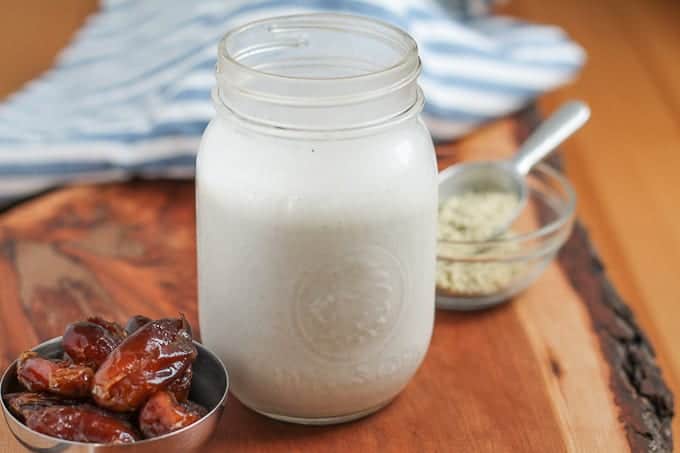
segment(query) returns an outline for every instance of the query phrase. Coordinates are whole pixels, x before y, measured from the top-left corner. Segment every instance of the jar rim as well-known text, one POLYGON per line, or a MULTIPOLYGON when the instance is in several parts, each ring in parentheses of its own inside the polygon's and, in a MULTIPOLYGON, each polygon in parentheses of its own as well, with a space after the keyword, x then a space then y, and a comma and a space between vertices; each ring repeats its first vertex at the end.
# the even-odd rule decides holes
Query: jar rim
MULTIPOLYGON (((237 27, 227 32, 220 41, 218 45, 218 60, 222 58, 241 69, 260 77, 269 77, 282 80, 321 81, 335 82, 343 80, 356 80, 374 77, 398 70, 409 64, 409 59, 418 58, 418 47, 416 42, 410 35, 400 28, 384 21, 357 15, 340 13, 306 13, 271 17, 252 21, 237 27), (371 72, 352 75, 318 78, 286 75, 260 70, 239 61, 239 55, 233 55, 228 49, 228 41, 239 34, 255 28, 276 23, 293 21, 317 21, 315 28, 320 28, 334 29, 340 31, 358 31, 356 25, 361 24, 365 27, 377 27, 390 32, 397 38, 405 44, 404 48, 405 52, 397 62, 387 67, 371 72), (327 26, 322 28, 318 24, 319 20, 327 22, 327 26), (343 24, 345 28, 338 28, 338 24, 343 24)), ((377 33, 371 33, 365 28, 362 31, 386 42, 386 37, 377 33)), ((418 73, 421 67, 418 63, 418 73)))

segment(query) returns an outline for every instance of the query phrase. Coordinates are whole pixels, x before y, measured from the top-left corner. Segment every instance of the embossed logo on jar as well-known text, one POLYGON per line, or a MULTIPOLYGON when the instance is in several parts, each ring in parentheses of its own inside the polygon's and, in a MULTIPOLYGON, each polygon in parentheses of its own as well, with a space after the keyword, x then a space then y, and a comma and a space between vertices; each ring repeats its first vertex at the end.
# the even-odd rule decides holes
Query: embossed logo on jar
POLYGON ((329 268, 319 269, 304 276, 298 284, 295 314, 295 322, 308 347, 323 357, 337 361, 354 361, 379 350, 387 340, 396 325, 403 307, 403 294, 405 287, 405 278, 398 260, 382 248, 368 247, 348 254, 338 259, 335 265, 329 268))

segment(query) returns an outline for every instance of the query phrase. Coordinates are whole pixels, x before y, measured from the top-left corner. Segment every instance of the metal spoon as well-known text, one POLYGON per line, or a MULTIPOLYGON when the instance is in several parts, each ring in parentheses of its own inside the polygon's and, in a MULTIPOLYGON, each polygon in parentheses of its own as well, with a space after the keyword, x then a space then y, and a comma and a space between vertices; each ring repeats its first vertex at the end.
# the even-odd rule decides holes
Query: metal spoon
POLYGON ((518 201, 515 211, 506 219, 501 222, 491 237, 495 237, 508 229, 520 214, 527 202, 528 192, 525 177, 534 166, 552 152, 565 140, 586 123, 590 116, 590 109, 583 101, 569 101, 540 125, 528 138, 513 157, 507 160, 471 162, 454 165, 439 174, 439 191, 440 201, 449 197, 473 191, 498 191, 516 194, 518 201))

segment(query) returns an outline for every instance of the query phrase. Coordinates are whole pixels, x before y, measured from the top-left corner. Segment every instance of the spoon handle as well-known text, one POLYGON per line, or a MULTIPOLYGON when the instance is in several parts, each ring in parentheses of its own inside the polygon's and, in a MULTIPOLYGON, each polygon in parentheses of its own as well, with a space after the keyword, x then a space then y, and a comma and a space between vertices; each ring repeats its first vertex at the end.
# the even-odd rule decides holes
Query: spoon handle
POLYGON ((543 159, 553 151, 565 140, 583 125, 590 118, 590 109, 583 101, 570 101, 553 114, 537 128, 523 144, 510 162, 521 175, 527 175, 533 166, 543 159))

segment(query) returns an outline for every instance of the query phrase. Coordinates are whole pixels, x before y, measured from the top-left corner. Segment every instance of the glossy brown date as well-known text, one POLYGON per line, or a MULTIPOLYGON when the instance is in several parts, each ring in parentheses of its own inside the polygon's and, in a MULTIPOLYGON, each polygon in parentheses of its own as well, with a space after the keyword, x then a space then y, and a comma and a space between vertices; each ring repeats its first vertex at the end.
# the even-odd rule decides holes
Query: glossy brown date
POLYGON ((71 441, 95 443, 130 443, 138 440, 140 436, 136 429, 129 423, 100 409, 87 405, 78 406, 55 406, 42 408, 31 413, 26 420, 26 425, 34 430, 47 435, 71 441))
POLYGON ((87 321, 82 321, 70 324, 65 331, 62 340, 62 344, 64 351, 67 355, 74 363, 84 365, 92 368, 96 370, 106 359, 111 352, 122 342, 123 338, 113 334, 102 325, 87 321))
POLYGON ((156 437, 182 428, 190 425, 197 421, 207 414, 207 410, 201 406, 190 401, 182 403, 178 402, 172 393, 166 391, 162 391, 153 395, 146 403, 143 407, 139 415, 139 425, 143 435, 147 438, 156 437))
POLYGON ((187 321, 182 319, 162 319, 148 323, 124 340, 108 357, 95 374, 92 394, 95 401, 99 406, 119 412, 133 411, 142 406, 150 396, 160 390, 166 389, 172 382, 180 377, 196 357, 197 351, 193 344, 187 321))
POLYGON ((107 321, 99 317, 88 317, 86 321, 91 323, 96 324, 102 327, 108 331, 112 337, 120 343, 128 336, 126 332, 121 325, 115 322, 107 321))
POLYGON ((174 395, 176 399, 180 402, 184 402, 188 400, 191 387, 191 383, 193 376, 193 370, 191 365, 189 365, 182 375, 173 381, 168 385, 167 390, 174 395))
POLYGON ((39 356, 34 352, 29 352, 22 353, 17 364, 17 378, 24 387, 31 392, 47 392, 66 397, 81 398, 89 396, 94 378, 94 373, 91 368, 81 365, 74 364, 63 360, 59 361, 46 359, 39 356))
POLYGON ((145 325, 152 321, 151 319, 142 315, 135 315, 128 320, 125 327, 125 331, 127 335, 131 335, 145 325))
POLYGON ((44 393, 24 392, 6 394, 4 398, 7 405, 11 412, 19 419, 23 421, 32 413, 40 409, 59 405, 62 406, 79 404, 79 401, 65 399, 55 395, 44 393))

